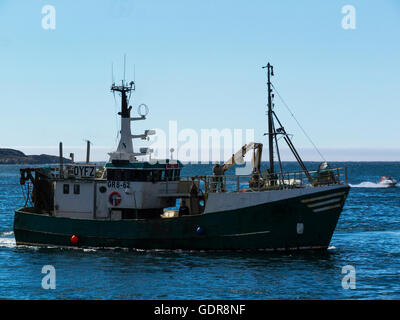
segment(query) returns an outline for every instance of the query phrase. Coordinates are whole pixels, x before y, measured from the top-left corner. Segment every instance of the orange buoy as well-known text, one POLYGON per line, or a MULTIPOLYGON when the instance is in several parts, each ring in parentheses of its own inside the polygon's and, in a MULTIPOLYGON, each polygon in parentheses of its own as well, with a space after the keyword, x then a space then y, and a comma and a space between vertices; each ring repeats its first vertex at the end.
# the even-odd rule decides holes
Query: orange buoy
POLYGON ((76 235, 73 235, 71 238, 71 243, 75 245, 78 244, 79 239, 78 238, 76 235))

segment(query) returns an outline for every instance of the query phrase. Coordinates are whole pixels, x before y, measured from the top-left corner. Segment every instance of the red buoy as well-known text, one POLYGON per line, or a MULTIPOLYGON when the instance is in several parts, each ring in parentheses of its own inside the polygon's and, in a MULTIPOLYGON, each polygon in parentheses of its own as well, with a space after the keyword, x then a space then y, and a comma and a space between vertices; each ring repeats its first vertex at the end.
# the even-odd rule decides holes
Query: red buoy
POLYGON ((73 235, 71 238, 71 243, 75 245, 78 244, 79 239, 78 238, 76 235, 73 235))

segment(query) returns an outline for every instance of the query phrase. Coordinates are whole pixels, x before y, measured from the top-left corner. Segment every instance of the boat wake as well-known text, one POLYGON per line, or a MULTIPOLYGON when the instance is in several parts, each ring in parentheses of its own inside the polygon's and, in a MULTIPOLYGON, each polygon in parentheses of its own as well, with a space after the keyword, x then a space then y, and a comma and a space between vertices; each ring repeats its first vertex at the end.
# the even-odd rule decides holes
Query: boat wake
MULTIPOLYGON (((366 181, 358 184, 352 185, 354 184, 350 184, 350 187, 355 188, 389 188, 393 186, 378 184, 380 183, 375 183, 366 181)), ((399 183, 398 185, 397 183, 394 187, 400 187, 399 183)))
POLYGON ((14 232, 12 231, 7 231, 0 234, 1 237, 6 236, 10 236, 14 234, 14 232))
POLYGON ((15 239, 13 236, 13 231, 6 231, 1 233, 0 234, 0 248, 12 248, 16 247, 16 244, 15 239))
POLYGON ((14 238, 0 238, 0 248, 12 248, 16 247, 16 243, 14 238))

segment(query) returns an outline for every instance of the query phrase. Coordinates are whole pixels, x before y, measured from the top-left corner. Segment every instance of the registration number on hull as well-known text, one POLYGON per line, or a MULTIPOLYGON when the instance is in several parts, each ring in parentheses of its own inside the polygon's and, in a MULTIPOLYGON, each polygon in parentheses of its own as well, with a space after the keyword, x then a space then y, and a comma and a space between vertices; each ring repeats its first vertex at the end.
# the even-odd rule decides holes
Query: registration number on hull
POLYGON ((131 188, 129 182, 123 181, 108 181, 108 188, 125 189, 131 188))

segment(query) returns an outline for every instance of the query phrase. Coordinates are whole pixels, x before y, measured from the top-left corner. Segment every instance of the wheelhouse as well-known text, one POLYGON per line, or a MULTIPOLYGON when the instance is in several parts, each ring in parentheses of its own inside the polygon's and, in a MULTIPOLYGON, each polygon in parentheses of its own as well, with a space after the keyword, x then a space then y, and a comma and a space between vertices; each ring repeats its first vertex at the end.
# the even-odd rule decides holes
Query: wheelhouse
POLYGON ((106 177, 108 181, 121 181, 144 182, 153 182, 151 183, 170 181, 179 181, 182 165, 179 161, 175 162, 170 161, 153 163, 147 162, 130 163, 122 160, 113 160, 112 163, 106 164, 106 177))

